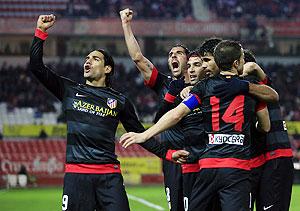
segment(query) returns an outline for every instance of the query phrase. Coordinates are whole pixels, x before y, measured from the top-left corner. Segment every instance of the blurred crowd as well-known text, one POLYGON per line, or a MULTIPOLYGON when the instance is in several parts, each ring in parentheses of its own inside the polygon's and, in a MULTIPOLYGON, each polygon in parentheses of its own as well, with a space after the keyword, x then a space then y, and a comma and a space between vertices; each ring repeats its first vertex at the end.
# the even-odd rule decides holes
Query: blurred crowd
POLYGON ((195 19, 200 13, 205 12, 208 7, 209 12, 208 16, 214 18, 225 18, 238 19, 242 17, 249 16, 253 17, 260 16, 264 16, 268 18, 284 19, 299 18, 299 10, 300 4, 299 0, 254 0, 250 1, 240 0, 205 0, 201 1, 197 0, 115 0, 59 0, 37 1, 39 2, 31 1, 13 0, 15 1, 4 1, 0 12, 0 16, 5 17, 33 17, 43 11, 50 11, 55 13, 56 15, 68 17, 95 18, 101 17, 110 18, 119 17, 119 11, 128 7, 134 10, 136 14, 136 18, 145 19, 170 19, 174 20, 189 19, 187 20, 195 19))
POLYGON ((251 16, 251 17, 264 16, 269 18, 273 18, 286 19, 300 17, 299 12, 298 12, 300 8, 300 4, 299 0, 254 0, 250 1, 240 0, 206 0, 206 4, 208 5, 210 10, 217 15, 217 17, 225 18, 238 19, 242 17, 251 16))
POLYGON ((110 18, 115 17, 119 17, 119 11, 123 9, 128 7, 132 9, 135 13, 137 18, 148 18, 155 19, 157 18, 174 19, 174 18, 179 19, 192 18, 192 1, 188 0, 142 0, 144 1, 136 0, 73 0, 75 1, 70 1, 70 5, 87 5, 87 7, 80 7, 76 6, 70 9, 62 15, 78 16, 97 17, 108 17, 110 18))
MULTIPOLYGON (((88 11, 85 7, 76 7, 71 11, 71 15, 97 17, 118 17, 120 10, 130 6, 136 13, 138 18, 154 18, 174 19, 172 18, 181 19, 193 19, 193 10, 198 8, 193 6, 193 1, 189 0, 146 0, 142 1, 138 0, 94 0, 96 1, 88 0, 74 0, 70 2, 79 3, 88 5, 89 9, 88 11)), ((251 1, 237 0, 205 0, 204 2, 212 13, 216 15, 216 17, 238 19, 242 17, 249 16, 253 17, 260 16, 264 16, 270 18, 276 18, 283 19, 299 17, 300 2, 297 0, 255 0, 251 1)))
MULTIPOLYGON (((4 64, 0 69, 0 102, 6 102, 11 110, 15 107, 35 107, 38 112, 47 112, 54 111, 53 103, 57 101, 32 75, 25 67, 11 67, 4 64)), ((147 122, 151 122, 155 113, 157 105, 157 100, 155 94, 148 88, 144 86, 144 81, 135 68, 127 69, 121 63, 116 65, 116 70, 113 82, 114 89, 115 89, 125 94, 135 105, 138 113, 142 121, 147 122)), ((275 88, 280 96, 280 101, 282 108, 282 112, 286 120, 296 120, 300 121, 300 65, 291 65, 285 66, 278 64, 275 64, 263 67, 272 79, 275 88)), ((82 72, 82 66, 77 63, 58 63, 47 65, 58 71, 56 72, 59 74, 70 78, 75 81, 83 83, 82 72)), ((162 66, 158 65, 158 68, 164 72, 167 72, 167 66, 162 66)))

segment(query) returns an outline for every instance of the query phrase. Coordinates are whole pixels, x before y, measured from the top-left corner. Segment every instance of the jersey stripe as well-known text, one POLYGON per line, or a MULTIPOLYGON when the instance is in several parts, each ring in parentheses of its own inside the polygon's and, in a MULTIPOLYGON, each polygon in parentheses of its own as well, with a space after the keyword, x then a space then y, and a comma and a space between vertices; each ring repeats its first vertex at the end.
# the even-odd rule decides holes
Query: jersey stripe
POLYGON ((204 158, 199 160, 200 170, 206 168, 235 168, 247 170, 250 170, 250 164, 249 160, 246 160, 234 158, 204 158))

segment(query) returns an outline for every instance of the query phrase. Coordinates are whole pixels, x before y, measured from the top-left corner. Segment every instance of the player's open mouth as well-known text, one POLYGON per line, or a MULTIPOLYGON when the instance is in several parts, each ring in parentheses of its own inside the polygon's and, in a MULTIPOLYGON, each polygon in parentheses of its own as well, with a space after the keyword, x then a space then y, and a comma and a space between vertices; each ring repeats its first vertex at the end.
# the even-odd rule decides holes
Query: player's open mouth
POLYGON ((192 80, 197 78, 197 76, 195 75, 190 75, 190 79, 192 79, 192 80))
POLYGON ((91 66, 89 65, 85 65, 84 67, 84 71, 87 72, 89 72, 91 68, 91 66))
POLYGON ((179 63, 177 61, 173 61, 172 64, 173 69, 176 68, 180 67, 179 66, 179 63))

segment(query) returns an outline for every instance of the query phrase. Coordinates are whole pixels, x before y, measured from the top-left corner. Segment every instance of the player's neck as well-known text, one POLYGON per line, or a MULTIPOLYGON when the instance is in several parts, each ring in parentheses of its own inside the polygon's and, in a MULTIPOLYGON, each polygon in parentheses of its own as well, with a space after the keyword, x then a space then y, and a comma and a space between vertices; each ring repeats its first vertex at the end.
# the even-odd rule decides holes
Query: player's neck
POLYGON ((235 69, 230 69, 232 70, 225 71, 221 71, 220 74, 223 75, 230 75, 230 76, 234 75, 238 75, 238 71, 235 69))
POLYGON ((86 80, 86 84, 90 86, 97 87, 106 87, 105 81, 105 77, 104 79, 96 80, 98 81, 94 80, 90 81, 91 80, 86 80))

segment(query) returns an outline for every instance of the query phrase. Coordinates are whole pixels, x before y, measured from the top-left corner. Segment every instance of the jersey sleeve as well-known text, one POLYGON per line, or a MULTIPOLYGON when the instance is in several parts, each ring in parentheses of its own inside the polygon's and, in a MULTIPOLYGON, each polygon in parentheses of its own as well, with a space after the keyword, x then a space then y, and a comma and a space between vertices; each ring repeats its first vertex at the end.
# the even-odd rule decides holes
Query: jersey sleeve
POLYGON ((202 88, 202 83, 197 83, 190 92, 190 93, 189 97, 188 97, 181 102, 186 105, 190 110, 194 110, 196 108, 201 104, 202 88))
MULTIPOLYGON (((140 133, 145 131, 144 127, 143 126, 138 119, 137 114, 136 116, 135 110, 132 104, 126 98, 124 108, 121 113, 120 120, 124 127, 127 132, 135 132, 140 133)), ((144 143, 140 144, 143 148, 161 158, 165 158, 167 151, 166 147, 165 145, 154 138, 151 138, 144 143)))
POLYGON ((43 60, 43 44, 48 34, 41 31, 42 30, 36 29, 35 35, 30 49, 30 60, 29 69, 46 88, 51 92, 60 100, 62 100, 64 93, 64 80, 63 78, 59 76, 49 68, 44 65, 43 60))
POLYGON ((265 78, 265 79, 259 82, 261 84, 266 84, 264 85, 272 86, 272 82, 271 77, 270 79, 267 75, 265 78))
POLYGON ((161 95, 160 94, 164 88, 164 87, 168 85, 168 76, 165 75, 157 70, 158 69, 154 66, 152 70, 151 76, 149 80, 148 81, 146 80, 145 79, 144 84, 153 90, 157 95, 161 95))
POLYGON ((258 102, 257 103, 255 108, 255 112, 257 112, 261 110, 262 110, 267 107, 267 103, 260 101, 258 102))

